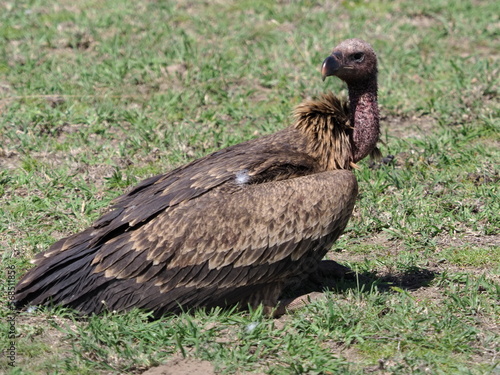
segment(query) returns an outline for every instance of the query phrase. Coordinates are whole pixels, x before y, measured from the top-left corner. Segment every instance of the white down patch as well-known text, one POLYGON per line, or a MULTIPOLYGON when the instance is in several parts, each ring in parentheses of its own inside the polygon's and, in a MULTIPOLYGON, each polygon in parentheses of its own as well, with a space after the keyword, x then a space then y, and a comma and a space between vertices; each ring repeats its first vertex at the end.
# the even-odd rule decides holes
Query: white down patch
POLYGON ((243 169, 245 170, 238 171, 235 176, 235 183, 239 185, 243 185, 248 183, 250 181, 250 177, 247 169, 243 169))

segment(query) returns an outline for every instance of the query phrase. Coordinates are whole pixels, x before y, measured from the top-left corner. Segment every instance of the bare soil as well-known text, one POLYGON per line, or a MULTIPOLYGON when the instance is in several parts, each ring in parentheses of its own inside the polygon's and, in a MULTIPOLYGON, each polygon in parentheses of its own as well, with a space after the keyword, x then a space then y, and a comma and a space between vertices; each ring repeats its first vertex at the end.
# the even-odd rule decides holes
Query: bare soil
POLYGON ((206 361, 201 361, 193 359, 175 358, 163 365, 153 367, 142 373, 144 375, 215 375, 216 373, 213 366, 210 362, 206 361))

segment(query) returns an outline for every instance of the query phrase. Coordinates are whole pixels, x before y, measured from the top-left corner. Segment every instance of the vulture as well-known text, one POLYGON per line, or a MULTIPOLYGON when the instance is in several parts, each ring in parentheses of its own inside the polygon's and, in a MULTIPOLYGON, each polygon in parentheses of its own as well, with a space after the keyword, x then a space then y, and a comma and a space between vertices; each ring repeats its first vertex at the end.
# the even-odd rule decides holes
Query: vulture
POLYGON ((349 39, 340 43, 324 61, 321 68, 322 77, 335 76, 347 83, 348 101, 339 99, 329 92, 313 100, 306 100, 296 107, 289 127, 275 133, 223 149, 163 174, 146 179, 115 200, 110 210, 84 231, 60 240, 33 259, 35 266, 22 277, 14 290, 17 308, 39 305, 58 305, 72 308, 84 315, 97 314, 106 311, 125 311, 136 308, 152 312, 153 317, 194 309, 233 305, 255 307, 262 304, 266 312, 284 304, 283 291, 291 284, 317 273, 319 263, 345 228, 352 213, 357 195, 357 182, 352 170, 361 159, 378 151, 376 145, 379 138, 379 115, 377 101, 377 57, 370 44, 360 39, 349 39))

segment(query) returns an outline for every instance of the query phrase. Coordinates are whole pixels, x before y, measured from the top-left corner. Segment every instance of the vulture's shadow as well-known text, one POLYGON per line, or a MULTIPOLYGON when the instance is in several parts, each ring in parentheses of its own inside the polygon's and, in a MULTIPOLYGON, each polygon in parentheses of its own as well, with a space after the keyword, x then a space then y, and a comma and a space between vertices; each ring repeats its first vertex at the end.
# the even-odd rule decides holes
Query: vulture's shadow
POLYGON ((331 260, 324 260, 319 263, 317 270, 299 283, 295 283, 289 286, 282 295, 287 298, 295 298, 308 293, 317 292, 322 292, 328 290, 340 293, 352 289, 364 291, 369 291, 375 289, 381 292, 392 292, 394 287, 406 290, 414 290, 428 286, 439 273, 427 269, 416 267, 400 273, 390 273, 381 277, 371 273, 358 273, 349 268, 331 260))

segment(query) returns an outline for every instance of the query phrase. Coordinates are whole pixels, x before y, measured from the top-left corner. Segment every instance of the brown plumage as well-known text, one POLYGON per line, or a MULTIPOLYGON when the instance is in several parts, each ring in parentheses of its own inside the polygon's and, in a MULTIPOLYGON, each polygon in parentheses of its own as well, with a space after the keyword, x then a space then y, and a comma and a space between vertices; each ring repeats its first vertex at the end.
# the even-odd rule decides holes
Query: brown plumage
POLYGON ((276 306, 283 290, 292 280, 303 279, 311 273, 344 229, 352 212, 357 193, 357 184, 351 169, 354 163, 373 151, 379 135, 377 100, 377 65, 375 53, 369 44, 358 39, 343 41, 324 62, 322 68, 322 76, 336 75, 348 84, 350 108, 331 93, 303 103, 295 109, 294 121, 291 126, 274 134, 226 148, 167 173, 147 179, 116 200, 111 210, 82 232, 61 240, 34 258, 36 266, 23 277, 15 289, 18 306, 52 303, 72 307, 85 314, 98 313, 104 310, 126 310, 135 307, 153 311, 155 316, 196 307, 208 307, 239 303, 244 306, 262 303, 268 308, 276 306))

